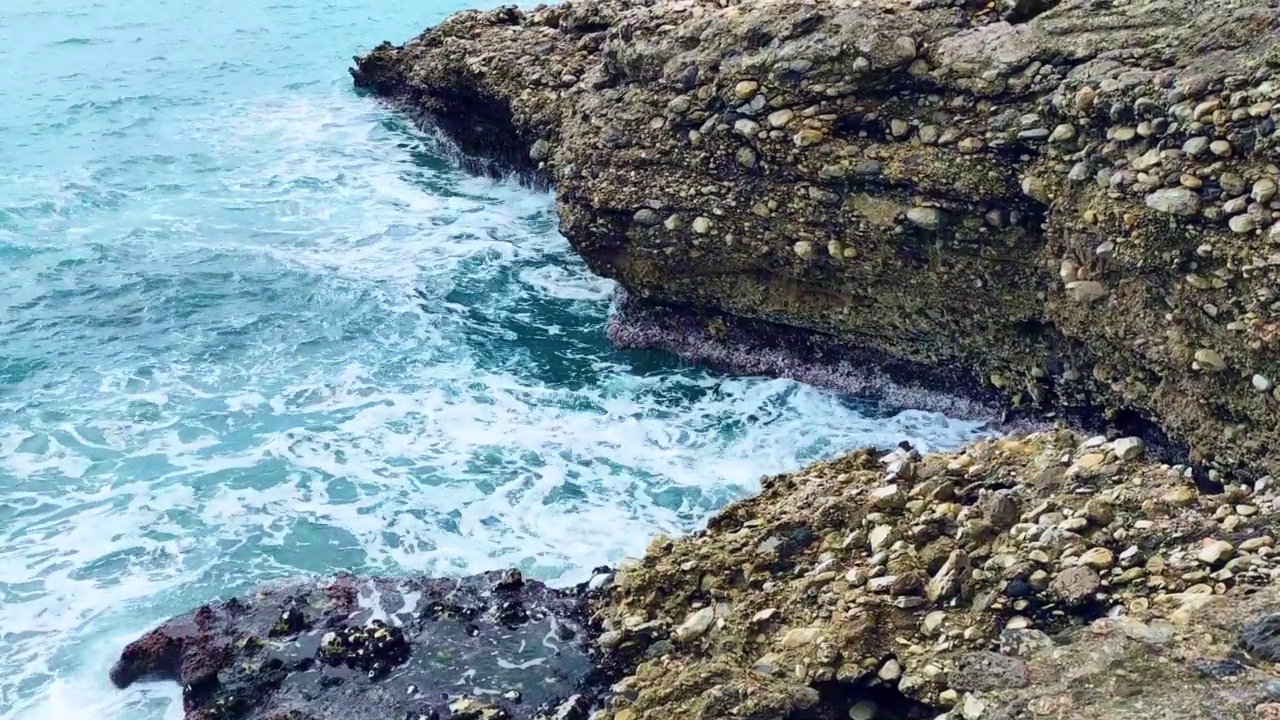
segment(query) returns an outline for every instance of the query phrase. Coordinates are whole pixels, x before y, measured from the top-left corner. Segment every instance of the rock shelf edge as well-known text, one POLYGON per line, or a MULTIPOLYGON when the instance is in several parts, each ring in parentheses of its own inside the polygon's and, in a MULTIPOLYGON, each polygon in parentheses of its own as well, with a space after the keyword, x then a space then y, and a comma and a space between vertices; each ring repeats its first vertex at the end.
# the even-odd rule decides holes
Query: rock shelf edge
POLYGON ((595 273, 617 280, 637 301, 801 329, 900 365, 932 369, 978 403, 996 402, 1020 414, 1092 417, 1124 434, 1149 422, 1207 474, 1253 480, 1277 469, 1280 434, 1280 170, 1272 160, 1280 141, 1280 10, 1263 0, 1157 0, 964 3, 894 0, 569 2, 560 5, 461 12, 400 46, 385 42, 354 61, 354 83, 445 131, 477 165, 513 170, 556 191, 562 231, 595 273))

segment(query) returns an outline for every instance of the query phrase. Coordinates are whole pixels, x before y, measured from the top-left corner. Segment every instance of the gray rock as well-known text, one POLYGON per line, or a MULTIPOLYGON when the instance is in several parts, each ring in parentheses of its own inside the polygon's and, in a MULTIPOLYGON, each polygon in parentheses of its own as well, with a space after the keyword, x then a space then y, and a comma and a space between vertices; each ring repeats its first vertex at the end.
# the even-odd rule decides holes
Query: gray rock
POLYGON ((1025 663, 1021 658, 988 651, 979 651, 962 656, 948 678, 949 686, 961 692, 978 692, 1002 689, 1013 689, 1025 687, 1029 684, 1029 674, 1025 663))
POLYGON ((1145 199, 1145 204, 1150 208, 1158 212, 1177 215, 1191 215, 1197 213, 1200 208, 1199 197, 1190 189, 1178 187, 1180 188, 1164 188, 1148 194, 1145 199))

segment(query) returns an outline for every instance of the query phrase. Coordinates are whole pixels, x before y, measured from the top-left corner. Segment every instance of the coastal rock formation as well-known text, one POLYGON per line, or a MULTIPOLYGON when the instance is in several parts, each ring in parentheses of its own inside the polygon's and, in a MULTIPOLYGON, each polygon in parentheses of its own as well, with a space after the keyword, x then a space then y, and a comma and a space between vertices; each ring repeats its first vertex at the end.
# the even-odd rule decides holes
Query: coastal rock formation
POLYGON ((204 606, 170 621, 127 646, 109 676, 119 688, 141 680, 172 680, 182 684, 185 720, 440 720, 584 720, 594 695, 587 677, 594 674, 584 622, 586 589, 555 591, 512 570, 462 578, 397 580, 343 576, 326 582, 299 581, 261 588, 250 595, 204 606))
POLYGON ((979 442, 959 454, 919 457, 904 449, 879 457, 865 451, 765 481, 762 495, 729 507, 698 534, 677 541, 657 539, 643 560, 619 569, 610 597, 597 610, 603 631, 597 643, 618 656, 638 658, 630 676, 614 685, 607 716, 614 720, 746 718, 761 720, 953 718, 971 720, 1028 718, 1133 720, 1280 717, 1280 614, 1275 522, 1280 500, 1273 485, 1232 486, 1213 499, 1196 491, 1186 468, 1148 462, 1137 439, 1080 438, 1065 431, 979 442))
MULTIPOLYGON (((563 231, 595 272, 618 280, 633 296, 712 317, 717 311, 828 335, 912 379, 945 378, 950 390, 982 399, 997 398, 1031 412, 1081 413, 1126 429, 1154 420, 1199 468, 1276 470, 1280 437, 1280 168, 1275 163, 1280 112, 1280 8, 1264 0, 571 0, 553 7, 461 12, 403 45, 382 44, 355 62, 354 81, 443 129, 465 152, 555 186, 563 231)), ((683 336, 621 329, 615 340, 682 350, 683 336)))
POLYGON ((187 720, 668 720, 897 720, 946 718, 950 720, 1148 720, 1280 718, 1280 550, 1275 546, 1280 494, 1275 483, 1229 484, 1215 497, 1198 492, 1188 468, 1149 461, 1138 438, 1088 438, 1058 431, 978 442, 960 453, 920 456, 905 446, 884 454, 866 450, 764 481, 762 494, 727 507, 692 537, 654 540, 644 558, 598 574, 588 586, 557 592, 509 571, 453 580, 377 580, 350 578, 274 586, 177 617, 128 646, 110 674, 118 686, 149 678, 181 682, 187 720))

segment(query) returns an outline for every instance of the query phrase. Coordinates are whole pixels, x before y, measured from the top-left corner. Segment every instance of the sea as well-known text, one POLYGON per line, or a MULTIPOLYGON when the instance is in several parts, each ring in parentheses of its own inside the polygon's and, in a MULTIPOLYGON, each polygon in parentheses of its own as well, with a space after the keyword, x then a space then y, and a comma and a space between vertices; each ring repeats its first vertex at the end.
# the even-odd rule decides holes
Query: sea
POLYGON ((653 535, 695 531, 718 509, 757 490, 759 479, 864 445, 909 441, 926 450, 956 447, 980 432, 979 423, 845 397, 784 379, 722 376, 657 353, 613 350, 603 331, 618 289, 588 271, 559 233, 552 194, 464 173, 448 143, 352 89, 350 58, 384 40, 401 42, 468 4, 451 0, 15 0, 0 4, 0 297, 0 718, 10 720, 178 720, 182 714, 177 684, 143 684, 119 692, 106 677, 123 644, 170 616, 275 578, 336 573, 456 575, 511 565, 552 583, 582 582, 594 567, 641 554, 653 535))

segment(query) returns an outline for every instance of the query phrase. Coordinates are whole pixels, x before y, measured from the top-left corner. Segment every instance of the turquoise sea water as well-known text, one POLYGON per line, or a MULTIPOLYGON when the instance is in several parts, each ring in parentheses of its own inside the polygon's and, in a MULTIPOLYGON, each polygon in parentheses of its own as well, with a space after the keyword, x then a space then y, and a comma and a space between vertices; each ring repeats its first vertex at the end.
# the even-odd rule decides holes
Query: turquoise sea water
POLYGON ((865 443, 913 439, 929 447, 958 445, 975 426, 920 412, 869 418, 855 402, 786 381, 718 377, 654 355, 615 353, 602 338, 614 286, 588 274, 558 233, 550 196, 460 174, 442 144, 350 90, 349 57, 385 39, 401 41, 459 7, 434 0, 327 0, 203 3, 192 0, 29 0, 0 6, 0 300, 0 718, 180 718, 176 685, 112 690, 104 672, 125 641, 170 615, 271 578, 312 572, 459 573, 515 563, 540 578, 577 582, 595 565, 641 552, 653 532, 687 532, 722 504, 752 491, 759 476, 865 443))

